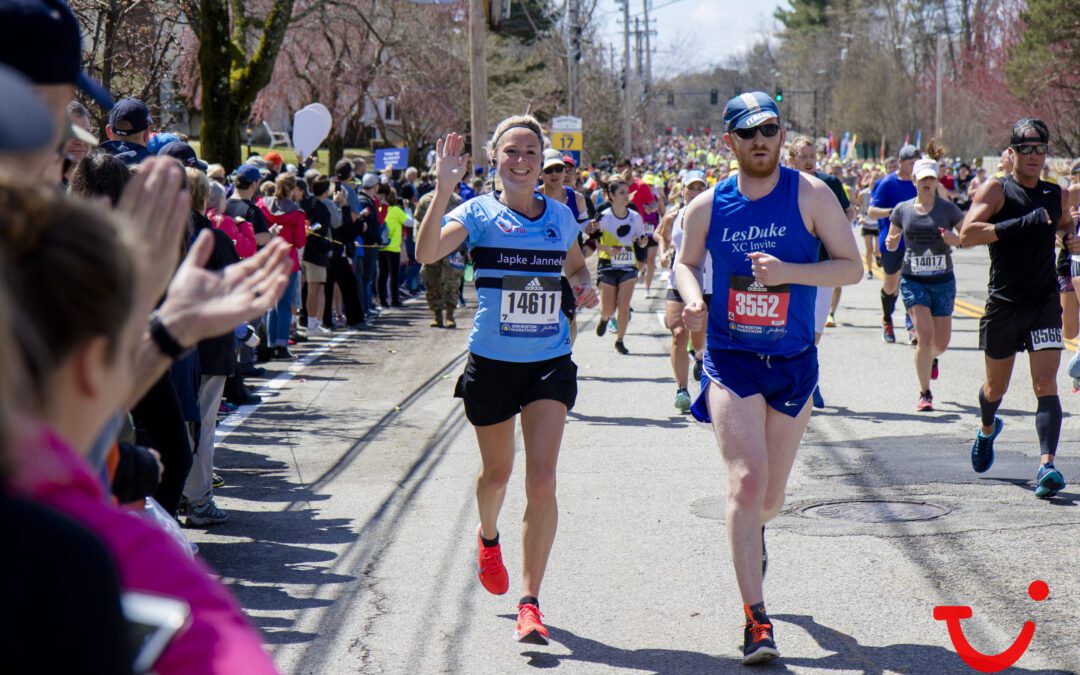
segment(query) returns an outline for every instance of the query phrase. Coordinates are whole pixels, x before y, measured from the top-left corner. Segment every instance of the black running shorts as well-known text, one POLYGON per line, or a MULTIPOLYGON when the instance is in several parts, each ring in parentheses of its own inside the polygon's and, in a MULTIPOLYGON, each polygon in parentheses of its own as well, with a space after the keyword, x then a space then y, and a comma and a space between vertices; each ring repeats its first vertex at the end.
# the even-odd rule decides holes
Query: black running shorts
POLYGON ((576 379, 577 367, 569 354, 540 362, 520 363, 489 359, 470 353, 463 373, 457 381, 454 397, 463 399, 467 419, 475 426, 486 426, 501 423, 520 413, 523 407, 537 400, 552 400, 565 404, 569 411, 576 401, 577 389, 576 379))
POLYGON ((631 268, 623 268, 599 267, 597 273, 597 284, 607 284, 617 287, 627 281, 636 280, 638 277, 638 270, 631 268))
MULTIPOLYGON (((685 304, 678 290, 674 288, 668 288, 666 294, 666 299, 667 301, 685 304)), ((706 308, 710 307, 711 303, 711 294, 703 294, 703 298, 706 308)))
POLYGON ((1064 348, 1062 332, 1062 312, 1059 299, 1051 296, 1044 304, 1036 306, 1021 306, 987 300, 984 316, 980 319, 979 338, 979 347, 989 358, 1002 360, 1022 351, 1060 350, 1064 348))

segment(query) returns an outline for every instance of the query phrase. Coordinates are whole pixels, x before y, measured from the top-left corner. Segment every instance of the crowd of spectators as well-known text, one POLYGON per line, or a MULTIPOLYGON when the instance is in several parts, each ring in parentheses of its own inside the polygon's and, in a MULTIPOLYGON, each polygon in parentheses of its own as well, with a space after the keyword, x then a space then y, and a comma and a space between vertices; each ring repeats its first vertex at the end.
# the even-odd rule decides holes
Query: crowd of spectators
POLYGON ((425 291, 412 240, 417 200, 434 186, 417 171, 370 173, 363 158, 342 159, 324 176, 308 162, 293 167, 277 152, 249 156, 239 168, 206 163, 183 134, 156 126, 148 105, 134 97, 117 100, 82 71, 79 23, 64 0, 14 0, 0 4, 0 236, 0 525, 19 555, 3 556, 4 590, 18 612, 5 612, 0 640, 6 671, 22 673, 276 673, 261 640, 230 594, 196 556, 179 526, 210 527, 230 517, 215 503, 214 436, 222 414, 260 401, 257 383, 271 373, 259 363, 293 360, 296 343, 325 339, 337 331, 377 331, 380 314, 425 291), (107 123, 97 130, 88 105, 107 112, 107 123))

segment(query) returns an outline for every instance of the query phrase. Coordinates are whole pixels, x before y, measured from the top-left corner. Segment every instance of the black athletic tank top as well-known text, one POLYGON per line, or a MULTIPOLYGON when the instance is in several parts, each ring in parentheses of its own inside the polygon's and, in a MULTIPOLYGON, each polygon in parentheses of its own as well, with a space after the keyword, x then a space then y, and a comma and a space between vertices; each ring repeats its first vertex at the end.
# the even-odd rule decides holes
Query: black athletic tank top
POLYGON ((1050 215, 1052 223, 1022 238, 1003 242, 989 244, 990 266, 988 289, 990 300, 1023 305, 1039 305, 1057 297, 1058 290, 1055 266, 1055 233, 1061 214, 1061 195, 1059 186, 1040 180, 1033 189, 1022 187, 1010 175, 998 179, 1004 189, 1004 205, 989 221, 995 224, 1024 216, 1036 209, 1045 208, 1050 215))

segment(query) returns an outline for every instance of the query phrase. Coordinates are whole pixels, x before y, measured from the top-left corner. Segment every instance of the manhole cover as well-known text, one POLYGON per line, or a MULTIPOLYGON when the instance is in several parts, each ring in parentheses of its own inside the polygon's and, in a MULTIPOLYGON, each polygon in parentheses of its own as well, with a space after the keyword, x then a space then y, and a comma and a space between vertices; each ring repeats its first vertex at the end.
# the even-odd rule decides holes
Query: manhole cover
POLYGON ((848 500, 815 504, 798 509, 799 514, 809 517, 867 523, 914 521, 925 521, 938 518, 951 512, 950 508, 938 504, 923 502, 868 500, 848 500))

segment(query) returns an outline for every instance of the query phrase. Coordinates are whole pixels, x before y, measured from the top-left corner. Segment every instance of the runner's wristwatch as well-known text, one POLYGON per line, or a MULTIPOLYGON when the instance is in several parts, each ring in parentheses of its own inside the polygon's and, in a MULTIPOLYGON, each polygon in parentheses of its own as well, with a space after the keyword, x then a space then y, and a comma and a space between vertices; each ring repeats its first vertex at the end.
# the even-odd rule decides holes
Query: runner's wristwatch
POLYGON ((184 348, 168 330, 162 321, 158 311, 154 310, 150 315, 148 328, 151 338, 163 355, 175 361, 185 357, 194 350, 195 346, 184 348))

